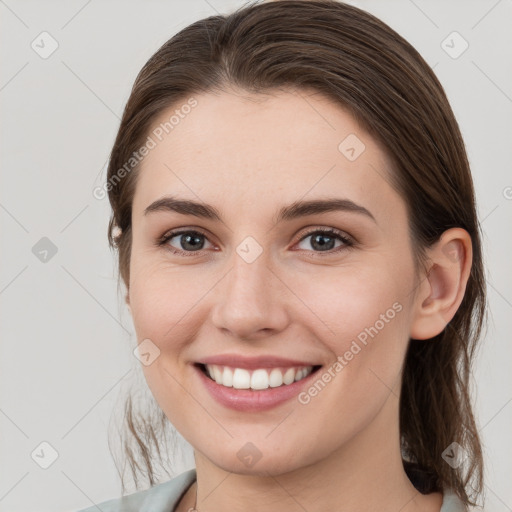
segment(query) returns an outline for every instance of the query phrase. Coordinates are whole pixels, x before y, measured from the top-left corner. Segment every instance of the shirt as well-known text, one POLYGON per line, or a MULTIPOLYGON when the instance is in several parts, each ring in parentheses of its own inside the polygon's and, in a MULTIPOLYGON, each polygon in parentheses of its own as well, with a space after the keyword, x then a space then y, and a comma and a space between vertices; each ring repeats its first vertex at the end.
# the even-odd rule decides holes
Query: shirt
MULTIPOLYGON (((146 490, 137 492, 117 499, 112 499, 85 509, 81 510, 77 512, 98 512, 99 509, 103 512, 174 512, 175 508, 179 502, 181 498, 196 479, 196 470, 193 469, 180 474, 169 481, 152 487, 146 490)), ((440 512, 467 512, 464 505, 452 491, 445 491, 443 495, 443 503, 440 512)))

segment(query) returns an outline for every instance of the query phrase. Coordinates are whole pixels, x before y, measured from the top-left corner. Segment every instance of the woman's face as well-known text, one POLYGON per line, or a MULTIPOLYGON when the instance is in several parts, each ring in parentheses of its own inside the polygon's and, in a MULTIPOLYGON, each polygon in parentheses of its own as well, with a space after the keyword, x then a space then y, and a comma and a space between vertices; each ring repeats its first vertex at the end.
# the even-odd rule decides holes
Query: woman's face
POLYGON ((414 319, 415 275, 405 202, 389 184, 390 164, 379 145, 344 110, 318 93, 289 90, 266 96, 239 92, 195 95, 190 108, 177 105, 164 112, 152 127, 149 153, 142 162, 133 203, 133 237, 128 298, 143 359, 143 369, 150 389, 168 418, 203 458, 226 470, 241 473, 284 473, 354 449, 359 456, 387 443, 394 447, 398 441, 398 402, 401 368, 414 319), (204 373, 206 363, 215 380, 204 373), (325 200, 338 207, 321 207, 325 200), (179 233, 164 241, 171 230, 179 233))

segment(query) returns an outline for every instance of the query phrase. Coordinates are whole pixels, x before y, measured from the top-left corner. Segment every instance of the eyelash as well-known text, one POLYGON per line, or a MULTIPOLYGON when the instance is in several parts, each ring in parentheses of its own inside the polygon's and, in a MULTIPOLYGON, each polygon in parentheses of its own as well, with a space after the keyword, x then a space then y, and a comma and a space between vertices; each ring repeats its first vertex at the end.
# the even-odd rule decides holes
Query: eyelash
MULTIPOLYGON (((316 234, 320 234, 330 236, 336 238, 344 244, 338 248, 325 251, 307 251, 313 253, 323 255, 321 254, 331 255, 339 253, 340 251, 353 248, 356 244, 354 240, 348 237, 341 232, 332 228, 326 229, 320 229, 316 228, 305 233, 297 243, 299 243, 310 236, 316 234)), ((207 238, 205 234, 199 231, 191 229, 183 229, 165 233, 164 235, 157 239, 156 244, 159 248, 165 246, 169 240, 179 235, 188 234, 198 235, 207 238)), ((170 250, 172 253, 187 257, 194 256, 203 251, 202 249, 198 251, 184 251, 171 246, 167 244, 166 250, 170 250)))

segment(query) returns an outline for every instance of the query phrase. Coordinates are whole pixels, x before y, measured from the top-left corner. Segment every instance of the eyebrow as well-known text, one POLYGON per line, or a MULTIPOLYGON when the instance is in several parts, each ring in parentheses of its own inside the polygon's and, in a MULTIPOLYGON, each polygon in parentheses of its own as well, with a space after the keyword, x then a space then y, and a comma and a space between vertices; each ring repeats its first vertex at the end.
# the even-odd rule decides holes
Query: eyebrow
MULTIPOLYGON (((376 222, 375 218, 369 210, 362 206, 348 199, 334 198, 322 199, 304 201, 297 201, 289 205, 283 207, 279 210, 275 219, 275 223, 282 221, 287 221, 311 215, 337 211, 342 211, 362 214, 376 222)), ((215 207, 207 204, 185 199, 181 199, 171 196, 166 196, 155 201, 148 206, 144 211, 144 216, 153 212, 164 211, 174 212, 185 215, 190 215, 211 220, 222 221, 221 215, 215 207)))

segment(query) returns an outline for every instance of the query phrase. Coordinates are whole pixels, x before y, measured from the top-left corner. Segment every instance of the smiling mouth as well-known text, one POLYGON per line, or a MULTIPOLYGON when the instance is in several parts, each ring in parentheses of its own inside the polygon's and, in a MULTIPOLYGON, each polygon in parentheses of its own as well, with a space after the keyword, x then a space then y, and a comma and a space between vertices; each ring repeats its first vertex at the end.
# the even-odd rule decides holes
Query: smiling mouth
POLYGON ((229 388, 259 391, 271 388, 284 387, 299 381, 307 377, 321 368, 322 365, 275 368, 262 368, 251 370, 220 365, 196 363, 196 366, 210 379, 222 386, 229 388))

